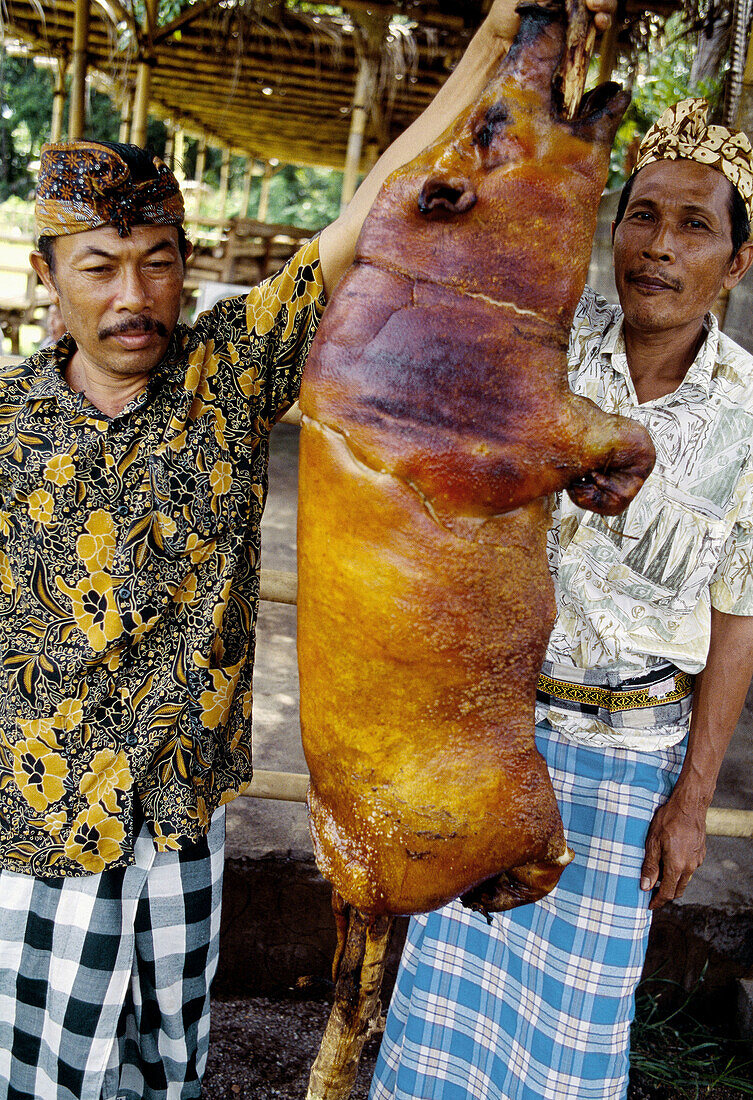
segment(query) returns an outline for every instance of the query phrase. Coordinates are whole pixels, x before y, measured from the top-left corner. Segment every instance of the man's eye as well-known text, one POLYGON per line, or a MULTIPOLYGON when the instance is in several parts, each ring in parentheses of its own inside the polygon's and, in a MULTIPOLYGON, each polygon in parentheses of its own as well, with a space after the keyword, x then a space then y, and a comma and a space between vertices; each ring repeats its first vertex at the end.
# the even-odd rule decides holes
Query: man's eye
POLYGON ((706 223, 699 219, 693 218, 692 219, 688 219, 687 224, 690 228, 695 229, 706 229, 707 227, 706 223))

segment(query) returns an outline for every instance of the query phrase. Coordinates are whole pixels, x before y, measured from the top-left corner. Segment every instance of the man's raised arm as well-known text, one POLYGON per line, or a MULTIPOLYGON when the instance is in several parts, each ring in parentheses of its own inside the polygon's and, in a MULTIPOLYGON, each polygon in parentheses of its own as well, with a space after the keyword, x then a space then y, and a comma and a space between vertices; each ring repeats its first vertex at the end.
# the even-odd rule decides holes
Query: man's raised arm
MULTIPOLYGON (((383 183, 392 172, 415 157, 445 131, 459 113, 479 97, 517 33, 519 18, 516 13, 517 0, 495 0, 487 17, 471 41, 457 66, 428 107, 388 148, 365 179, 341 216, 325 229, 320 239, 320 257, 324 284, 328 297, 353 260, 357 240, 363 223, 383 183)), ((587 5, 594 14, 597 29, 604 30, 608 27, 616 7, 616 0, 587 0, 587 5)))

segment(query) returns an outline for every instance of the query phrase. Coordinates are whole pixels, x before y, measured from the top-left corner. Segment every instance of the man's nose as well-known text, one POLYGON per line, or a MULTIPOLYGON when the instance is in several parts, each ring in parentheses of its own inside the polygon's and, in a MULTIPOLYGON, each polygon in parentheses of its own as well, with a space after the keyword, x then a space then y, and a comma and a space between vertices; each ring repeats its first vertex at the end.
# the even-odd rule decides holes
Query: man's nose
POLYGON ((642 251, 643 255, 649 259, 672 263, 675 259, 675 247, 673 235, 669 226, 664 223, 658 223, 644 244, 642 251))
POLYGON ((150 297, 148 285, 137 268, 128 266, 121 269, 117 294, 117 307, 133 313, 138 313, 144 310, 150 303, 150 297))

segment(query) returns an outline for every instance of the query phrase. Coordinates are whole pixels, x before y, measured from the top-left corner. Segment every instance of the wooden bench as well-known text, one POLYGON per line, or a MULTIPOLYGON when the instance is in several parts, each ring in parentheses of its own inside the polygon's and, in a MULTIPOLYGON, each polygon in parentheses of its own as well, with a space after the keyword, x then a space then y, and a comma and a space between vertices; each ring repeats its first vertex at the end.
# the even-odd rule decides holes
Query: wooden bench
POLYGON ((312 237, 317 231, 289 225, 270 224, 246 218, 237 218, 229 221, 220 244, 212 246, 197 246, 188 264, 187 285, 195 287, 204 282, 211 281, 252 286, 278 271, 299 248, 302 242, 312 237))
POLYGON ((2 334, 10 340, 12 354, 16 355, 20 354, 20 326, 37 323, 37 314, 49 306, 50 300, 46 290, 34 271, 27 267, 12 267, 4 264, 1 270, 27 274, 25 295, 9 298, 0 298, 0 327, 2 334))

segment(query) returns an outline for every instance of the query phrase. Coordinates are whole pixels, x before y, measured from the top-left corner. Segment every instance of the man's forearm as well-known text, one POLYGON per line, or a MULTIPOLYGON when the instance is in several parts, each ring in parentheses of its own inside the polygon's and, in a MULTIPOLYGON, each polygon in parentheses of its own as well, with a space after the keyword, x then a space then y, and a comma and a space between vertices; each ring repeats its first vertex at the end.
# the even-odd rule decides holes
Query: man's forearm
POLYGON ((668 801, 657 810, 648 832, 645 858, 641 875, 641 888, 647 891, 659 886, 649 906, 652 910, 682 895, 690 878, 705 857, 706 813, 713 796, 722 762, 737 724, 753 673, 753 617, 724 614, 712 609, 711 641, 706 667, 696 680, 688 748, 680 776, 668 801))
POLYGON ((722 762, 737 724, 753 674, 753 617, 725 614, 712 609, 711 641, 706 667, 696 680, 688 748, 685 761, 675 792, 683 798, 693 797, 709 805, 712 799, 722 762))
POLYGON ((479 97, 507 51, 516 31, 517 21, 514 11, 516 0, 497 1, 489 16, 476 33, 455 69, 425 111, 389 147, 360 186, 347 208, 339 218, 324 230, 320 243, 320 252, 325 288, 328 296, 352 262, 358 236, 364 220, 385 180, 395 170, 415 157, 446 130, 459 113, 479 97))

